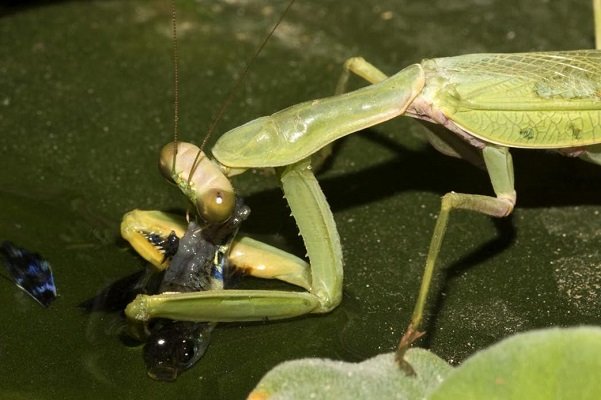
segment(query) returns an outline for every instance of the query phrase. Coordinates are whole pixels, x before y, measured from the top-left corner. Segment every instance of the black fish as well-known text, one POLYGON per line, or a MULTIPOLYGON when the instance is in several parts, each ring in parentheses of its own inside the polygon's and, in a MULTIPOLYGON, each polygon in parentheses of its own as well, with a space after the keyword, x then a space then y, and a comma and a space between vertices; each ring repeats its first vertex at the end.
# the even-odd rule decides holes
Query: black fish
MULTIPOLYGON (((244 205, 241 198, 237 198, 234 215, 224 223, 206 226, 202 228, 194 222, 190 222, 186 232, 179 241, 177 251, 173 257, 160 285, 158 292, 195 292, 225 288, 230 273, 227 258, 227 251, 242 222, 249 216, 250 209, 244 205)), ((174 381, 180 373, 189 368, 202 357, 209 343, 210 335, 216 323, 176 321, 164 319, 158 319, 151 322, 150 335, 144 346, 144 359, 148 374, 153 379, 165 381, 174 381)))

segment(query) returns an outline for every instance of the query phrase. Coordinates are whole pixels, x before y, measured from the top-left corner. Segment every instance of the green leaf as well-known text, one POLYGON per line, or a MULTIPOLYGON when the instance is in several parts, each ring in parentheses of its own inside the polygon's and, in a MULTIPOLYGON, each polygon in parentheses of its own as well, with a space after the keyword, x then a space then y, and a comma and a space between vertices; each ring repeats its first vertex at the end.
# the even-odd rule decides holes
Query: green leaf
POLYGON ((406 357, 416 371, 417 377, 407 376, 396 364, 393 353, 382 354, 360 363, 350 363, 321 359, 305 359, 286 362, 279 365, 272 370, 263 378, 248 399, 334 399, 412 399, 423 398, 441 383, 453 369, 446 362, 428 351, 416 348, 409 351, 406 357))
POLYGON ((474 399, 532 399, 601 399, 601 329, 589 327, 567 329, 552 329, 530 332, 511 337, 468 359, 461 367, 456 369, 433 393, 429 400, 474 399))
POLYGON ((349 363, 318 359, 306 359, 282 363, 269 372, 259 383, 248 398, 252 400, 267 399, 274 400, 297 399, 427 399, 431 400, 508 399, 597 399, 601 397, 601 381, 597 378, 601 372, 601 328, 581 327, 565 329, 554 328, 518 334, 474 355, 458 368, 453 369, 444 361, 432 353, 422 349, 411 349, 407 354, 407 359, 416 371, 417 377, 407 377, 394 362, 394 353, 383 354, 359 363, 349 363))

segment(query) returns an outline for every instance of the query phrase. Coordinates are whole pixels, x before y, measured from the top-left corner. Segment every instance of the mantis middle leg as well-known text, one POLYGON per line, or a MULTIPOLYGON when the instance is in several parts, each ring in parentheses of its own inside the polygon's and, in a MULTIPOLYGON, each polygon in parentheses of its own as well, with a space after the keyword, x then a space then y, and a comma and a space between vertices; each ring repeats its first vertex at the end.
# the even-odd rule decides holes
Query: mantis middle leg
POLYGON ((347 59, 343 65, 343 71, 337 84, 335 94, 337 95, 346 92, 349 77, 351 72, 360 77, 373 84, 380 82, 389 77, 376 67, 361 57, 352 57, 347 59))

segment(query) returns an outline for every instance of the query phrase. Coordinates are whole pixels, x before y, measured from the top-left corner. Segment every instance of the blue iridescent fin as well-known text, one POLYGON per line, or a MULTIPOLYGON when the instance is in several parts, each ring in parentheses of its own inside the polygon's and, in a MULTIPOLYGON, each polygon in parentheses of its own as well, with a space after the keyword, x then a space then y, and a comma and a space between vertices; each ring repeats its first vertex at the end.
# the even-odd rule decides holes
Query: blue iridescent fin
POLYGON ((211 273, 214 280, 218 281, 216 284, 223 288, 224 284, 224 270, 226 269, 227 257, 226 251, 228 251, 229 247, 220 246, 217 250, 215 255, 215 259, 213 264, 211 273))
POLYGON ((0 253, 4 256, 7 270, 17 286, 26 292, 38 302, 42 305, 46 307, 56 298, 57 292, 50 264, 38 254, 16 246, 9 241, 5 241, 0 246, 0 253))

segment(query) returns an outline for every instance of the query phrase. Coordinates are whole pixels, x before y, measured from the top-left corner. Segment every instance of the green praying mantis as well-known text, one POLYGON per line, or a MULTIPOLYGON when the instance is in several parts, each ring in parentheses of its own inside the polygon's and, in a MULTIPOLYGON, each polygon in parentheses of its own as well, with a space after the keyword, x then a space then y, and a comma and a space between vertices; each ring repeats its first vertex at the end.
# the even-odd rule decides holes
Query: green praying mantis
MULTIPOLYGON (((314 175, 310 160, 328 152, 328 147, 339 138, 402 115, 440 124, 454 134, 453 138, 433 132, 427 139, 442 154, 484 162, 495 196, 451 192, 444 195, 426 259, 422 282, 409 325, 399 343, 396 360, 410 373, 412 368, 404 362, 405 350, 422 335, 423 313, 451 210, 463 209, 499 218, 510 215, 516 203, 511 148, 546 149, 601 165, 601 50, 567 51, 502 54, 475 54, 425 60, 389 77, 361 57, 351 58, 346 62, 334 96, 295 105, 271 115, 257 119, 223 134, 211 150, 213 160, 194 144, 174 141, 162 148, 160 162, 162 173, 178 186, 194 206, 201 220, 211 224, 227 221, 234 207, 236 193, 228 178, 252 169, 265 168, 275 169, 283 191, 304 241, 311 264, 272 247, 245 237, 238 237, 231 246, 229 257, 232 264, 241 266, 251 275, 282 280, 300 287, 305 291, 229 290, 221 289, 190 293, 167 293, 139 296, 127 306, 126 315, 136 329, 155 318, 209 322, 250 321, 291 318, 311 313, 328 313, 341 302, 343 287, 343 262, 340 241, 331 210, 314 175), (370 85, 351 92, 345 92, 351 73, 365 79, 370 85)), ((163 258, 139 231, 183 234, 184 223, 167 214, 136 212, 127 215, 122 225, 124 235, 142 255, 159 268, 166 268, 163 258)), ((599 1, 595 1, 597 38, 601 37, 599 29, 599 1)))

